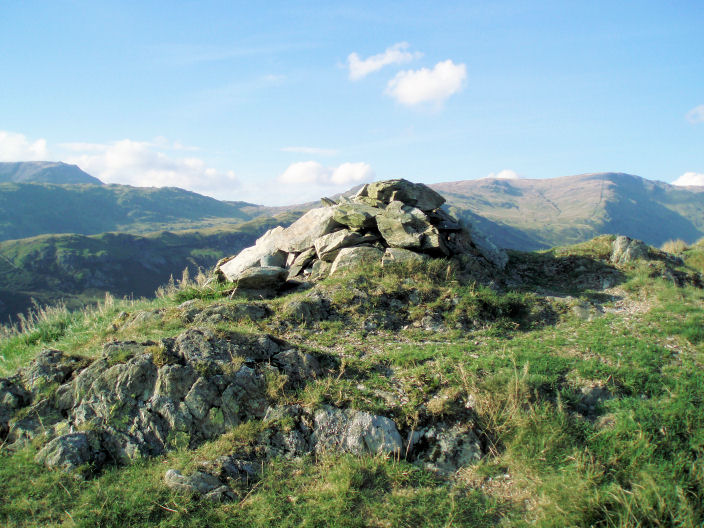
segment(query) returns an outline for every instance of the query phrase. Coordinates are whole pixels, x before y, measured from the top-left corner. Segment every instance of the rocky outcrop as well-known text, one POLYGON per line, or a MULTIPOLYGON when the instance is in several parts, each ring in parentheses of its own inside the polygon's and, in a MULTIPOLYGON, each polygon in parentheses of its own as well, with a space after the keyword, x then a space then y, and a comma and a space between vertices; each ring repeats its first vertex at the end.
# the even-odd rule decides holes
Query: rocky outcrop
POLYGON ((216 275, 222 280, 234 282, 241 291, 274 292, 288 281, 317 280, 355 266, 381 262, 384 255, 384 264, 419 262, 428 257, 456 257, 473 272, 484 270, 492 272, 505 267, 508 257, 471 226, 464 226, 443 209, 444 198, 427 186, 400 179, 367 184, 351 198, 341 198, 338 203, 325 198, 323 207, 311 210, 287 228, 278 227, 269 231, 251 247, 230 258, 222 260, 216 267, 216 275))
POLYGON ((283 405, 268 408, 263 422, 267 427, 259 436, 255 448, 242 450, 236 455, 221 456, 215 460, 202 462, 199 469, 187 477, 172 468, 165 473, 165 483, 174 490, 191 495, 199 495, 212 500, 225 500, 232 495, 231 483, 252 483, 258 480, 263 458, 293 458, 343 452, 361 456, 407 457, 419 465, 442 476, 450 476, 460 467, 476 463, 484 454, 481 442, 473 430, 471 422, 451 424, 441 423, 410 432, 404 440, 394 421, 386 417, 352 409, 342 409, 326 405, 313 413, 298 405, 283 405))
POLYGON ((612 253, 610 259, 611 262, 615 264, 626 264, 641 259, 647 259, 649 255, 649 247, 644 242, 624 236, 617 236, 612 245, 612 253))
MULTIPOLYGON (((357 455, 409 457, 429 468, 446 473, 481 456, 482 450, 469 424, 462 429, 438 426, 404 434, 392 418, 359 410, 325 405, 311 408, 277 404, 275 393, 280 390, 293 391, 323 376, 339 375, 334 358, 304 351, 266 334, 214 332, 196 327, 157 342, 115 341, 104 344, 103 354, 92 362, 47 349, 12 379, 0 379, 0 415, 3 427, 0 439, 12 450, 40 437, 41 448, 34 458, 37 464, 68 471, 94 471, 106 464, 127 464, 136 459, 155 456, 176 448, 193 448, 246 421, 261 423, 260 434, 251 448, 204 463, 202 468, 188 476, 172 469, 165 475, 165 484, 175 490, 213 500, 229 500, 234 496, 229 485, 233 479, 249 483, 256 481, 263 460, 276 457, 293 458, 316 454, 346 452, 357 455)), ((298 307, 304 317, 321 317, 326 303, 313 296, 298 307)))
POLYGON ((270 402, 267 392, 267 375, 270 371, 284 378, 287 387, 293 388, 324 373, 326 368, 312 354, 299 351, 265 334, 215 334, 208 329, 191 328, 173 339, 165 339, 160 342, 110 342, 104 346, 103 355, 90 364, 56 350, 46 350, 15 378, 0 380, 0 423, 5 444, 20 445, 41 434, 50 440, 37 456, 37 461, 48 466, 71 469, 87 463, 97 465, 109 462, 126 463, 133 459, 159 454, 173 447, 194 446, 205 440, 214 438, 245 420, 262 419, 270 402))

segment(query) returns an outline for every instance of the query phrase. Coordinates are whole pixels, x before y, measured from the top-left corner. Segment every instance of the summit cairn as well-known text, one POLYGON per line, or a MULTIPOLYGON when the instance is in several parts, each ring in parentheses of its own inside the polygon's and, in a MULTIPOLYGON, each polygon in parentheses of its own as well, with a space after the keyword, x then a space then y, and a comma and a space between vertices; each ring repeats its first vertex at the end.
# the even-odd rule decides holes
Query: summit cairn
POLYGON ((310 210, 287 228, 279 226, 268 231, 252 246, 241 251, 238 255, 223 259, 217 264, 215 272, 220 280, 235 282, 241 290, 275 291, 289 281, 305 281, 321 279, 357 265, 378 262, 385 266, 398 262, 419 261, 429 258, 457 258, 472 270, 496 271, 505 267, 508 256, 470 226, 461 223, 442 208, 445 198, 424 184, 412 183, 402 178, 365 184, 354 196, 341 198, 336 202, 328 198, 321 200, 324 206, 310 210))

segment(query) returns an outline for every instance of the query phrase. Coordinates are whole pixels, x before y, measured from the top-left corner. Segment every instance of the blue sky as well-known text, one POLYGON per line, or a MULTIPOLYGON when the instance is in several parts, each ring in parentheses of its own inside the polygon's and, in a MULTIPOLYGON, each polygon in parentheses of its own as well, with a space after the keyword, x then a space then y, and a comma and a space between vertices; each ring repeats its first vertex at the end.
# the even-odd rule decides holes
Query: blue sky
POLYGON ((704 1, 683 2, 519 1, 465 2, 355 2, 342 6, 327 2, 1 2, 0 12, 0 161, 49 159, 73 162, 104 181, 137 185, 176 185, 224 199, 253 201, 272 205, 299 202, 345 189, 363 180, 403 177, 427 183, 488 177, 548 178, 588 172, 621 171, 663 181, 704 185, 704 1))

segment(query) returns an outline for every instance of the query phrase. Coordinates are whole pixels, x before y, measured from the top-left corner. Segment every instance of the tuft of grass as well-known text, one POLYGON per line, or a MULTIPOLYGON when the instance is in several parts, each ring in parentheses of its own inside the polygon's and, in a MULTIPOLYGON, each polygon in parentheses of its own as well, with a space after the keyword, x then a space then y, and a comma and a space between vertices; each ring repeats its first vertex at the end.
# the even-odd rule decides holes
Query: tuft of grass
POLYGON ((680 255, 689 248, 686 242, 681 239, 671 239, 662 244, 660 249, 665 252, 675 255, 680 255))

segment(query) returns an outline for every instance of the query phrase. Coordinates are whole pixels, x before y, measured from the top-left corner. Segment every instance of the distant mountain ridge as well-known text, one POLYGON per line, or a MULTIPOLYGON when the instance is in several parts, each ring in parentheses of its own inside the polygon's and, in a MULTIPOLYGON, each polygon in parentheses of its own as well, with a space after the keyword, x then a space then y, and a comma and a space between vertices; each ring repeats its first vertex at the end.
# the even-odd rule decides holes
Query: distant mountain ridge
POLYGON ((9 182, 18 183, 42 183, 65 184, 88 184, 103 185, 102 181, 85 172, 77 166, 61 162, 39 161, 33 162, 0 162, 0 183, 5 183, 9 182))
POLYGON ((267 208, 243 202, 224 202, 175 187, 143 188, 120 185, 25 183, 0 183, 0 240, 17 239, 52 233, 74 233, 88 235, 112 231, 126 232, 136 234, 164 230, 212 227, 216 225, 241 223, 268 212, 267 208))
POLYGON ((548 179, 486 179, 439 183, 430 186, 446 197, 448 205, 457 215, 474 221, 491 235, 497 245, 508 248, 527 250, 538 249, 581 242, 602 234, 624 234, 657 246, 670 239, 680 238, 690 243, 704 236, 704 188, 691 187, 685 188, 624 173, 596 173, 548 179))

